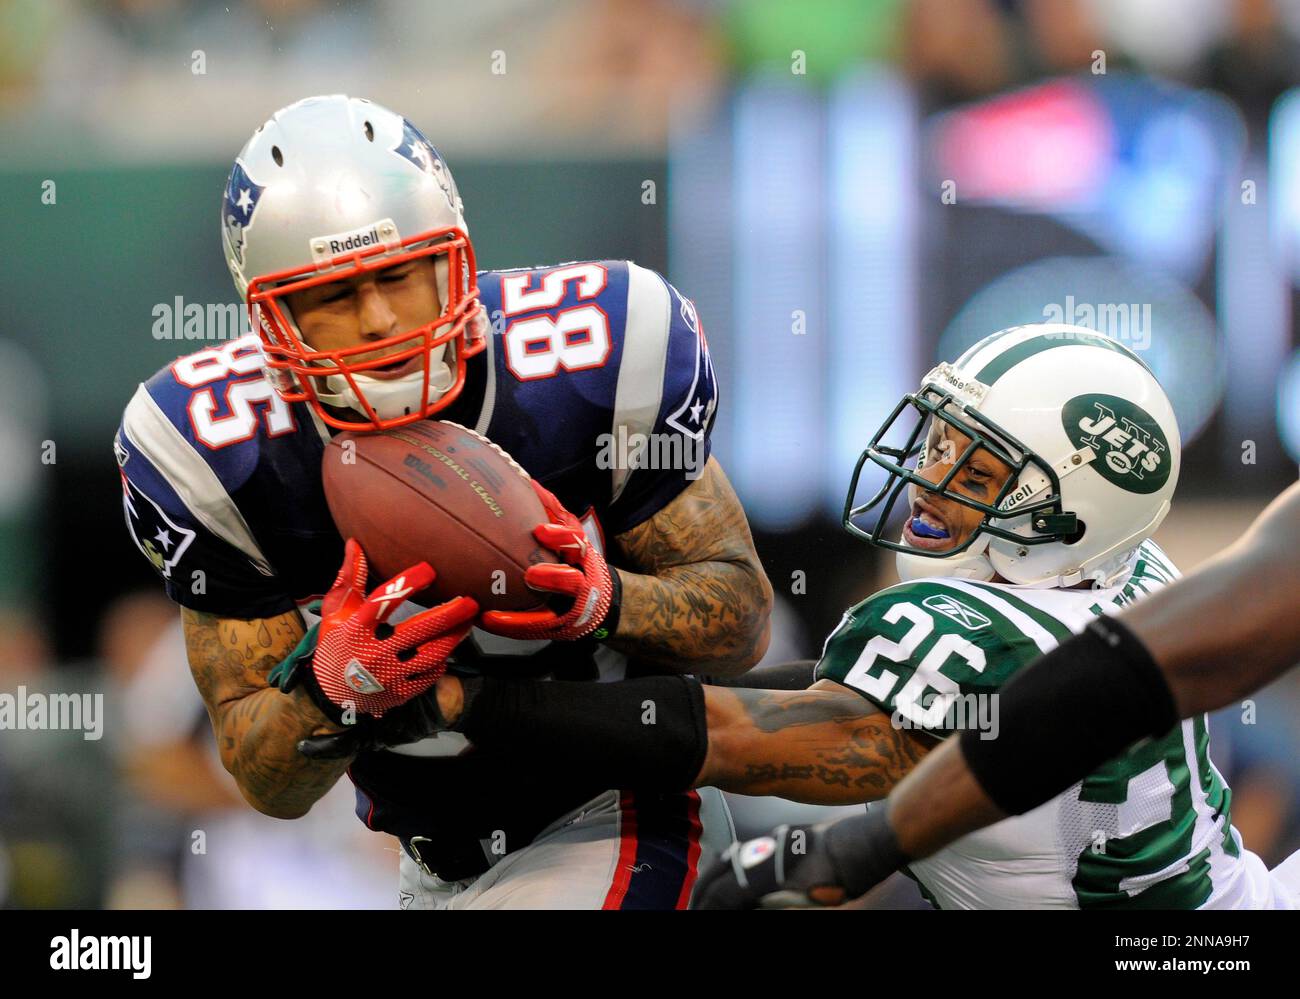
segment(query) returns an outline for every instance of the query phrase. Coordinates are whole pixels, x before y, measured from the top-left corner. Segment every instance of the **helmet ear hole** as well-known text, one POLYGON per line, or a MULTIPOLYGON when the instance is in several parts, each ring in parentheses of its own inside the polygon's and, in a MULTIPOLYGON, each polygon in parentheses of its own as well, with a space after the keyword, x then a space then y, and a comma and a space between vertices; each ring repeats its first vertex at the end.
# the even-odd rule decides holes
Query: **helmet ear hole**
POLYGON ((273 160, 274 160, 277 166, 283 166, 283 154, 278 146, 272 146, 271 152, 273 160))
POLYGON ((374 140, 374 131, 372 123, 368 120, 364 122, 364 131, 368 141, 373 142, 374 140))
POLYGON ((1063 539, 1063 543, 1067 545, 1073 545, 1082 540, 1086 533, 1087 527, 1086 523, 1081 520, 1077 520, 1077 529, 1063 539))

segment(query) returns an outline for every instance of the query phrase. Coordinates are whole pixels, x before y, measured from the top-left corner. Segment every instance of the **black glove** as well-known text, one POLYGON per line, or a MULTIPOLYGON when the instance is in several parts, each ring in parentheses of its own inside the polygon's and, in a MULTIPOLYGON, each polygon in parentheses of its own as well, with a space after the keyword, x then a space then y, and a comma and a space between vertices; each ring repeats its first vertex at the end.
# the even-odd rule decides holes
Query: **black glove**
POLYGON ((421 740, 449 728, 439 708, 435 688, 431 689, 396 707, 390 709, 380 718, 359 714, 356 723, 342 732, 306 738, 300 741, 297 747, 300 753, 313 760, 330 760, 346 758, 364 751, 371 751, 421 740))
POLYGON ((883 807, 864 814, 814 826, 780 826, 768 836, 733 845, 700 877, 691 906, 698 909, 734 909, 808 907, 838 904, 859 897, 909 860, 899 849, 883 807))

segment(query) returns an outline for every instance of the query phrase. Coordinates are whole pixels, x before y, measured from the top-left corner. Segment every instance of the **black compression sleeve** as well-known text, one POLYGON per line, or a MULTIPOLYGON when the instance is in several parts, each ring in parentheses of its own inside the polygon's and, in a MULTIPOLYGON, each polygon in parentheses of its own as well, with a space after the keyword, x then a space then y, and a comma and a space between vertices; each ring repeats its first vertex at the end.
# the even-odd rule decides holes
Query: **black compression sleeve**
POLYGON ((708 743, 704 694, 700 683, 687 677, 667 676, 608 683, 552 681, 521 681, 486 678, 463 681, 467 698, 462 716, 453 727, 478 747, 490 752, 513 749, 535 769, 610 787, 670 792, 690 789, 704 763, 708 743))
POLYGON ((696 675, 705 685, 763 690, 807 690, 816 680, 815 672, 818 660, 807 659, 756 668, 738 676, 722 676, 696 675))
POLYGON ((960 734, 962 754, 975 777, 995 804, 1009 814, 1022 814, 1059 794, 1140 739, 1163 735, 1179 720, 1172 694, 1160 669, 1142 642, 1117 619, 1102 617, 1090 623, 1085 631, 1058 646, 1017 676, 999 693, 999 729, 995 738, 984 738, 981 732, 970 728, 960 734))

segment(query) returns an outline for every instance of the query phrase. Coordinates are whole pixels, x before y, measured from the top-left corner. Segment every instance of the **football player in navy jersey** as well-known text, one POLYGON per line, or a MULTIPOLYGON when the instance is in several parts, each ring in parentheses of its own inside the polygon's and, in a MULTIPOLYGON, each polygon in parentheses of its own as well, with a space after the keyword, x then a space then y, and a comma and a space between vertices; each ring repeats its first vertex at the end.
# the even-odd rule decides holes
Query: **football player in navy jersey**
POLYGON ((474 749, 462 735, 437 729, 432 685, 442 672, 597 680, 620 679, 629 671, 739 675, 766 651, 771 593, 740 505, 708 445, 718 391, 695 306, 657 274, 623 260, 477 273, 456 184, 435 148, 404 118, 368 101, 332 96, 306 99, 277 112, 249 139, 230 173, 221 211, 225 256, 256 333, 182 357, 141 385, 126 409, 116 441, 128 529, 181 608, 191 670, 206 703, 224 764, 257 810, 287 819, 301 815, 347 771, 357 788, 359 817, 402 840, 401 906, 684 908, 704 849, 730 841, 729 824, 717 793, 648 795, 527 769, 527 761, 474 749), (503 448, 532 476, 550 521, 537 535, 561 556, 562 566, 533 567, 527 582, 550 597, 543 612, 484 612, 467 596, 424 611, 404 599, 435 578, 439 552, 391 581, 370 580, 361 547, 339 536, 325 503, 319 470, 326 442, 339 430, 380 431, 436 416, 472 428, 503 448), (635 436, 678 443, 676 468, 609 458, 609 443, 635 436), (299 743, 324 736, 350 748, 328 760, 299 753, 299 743))

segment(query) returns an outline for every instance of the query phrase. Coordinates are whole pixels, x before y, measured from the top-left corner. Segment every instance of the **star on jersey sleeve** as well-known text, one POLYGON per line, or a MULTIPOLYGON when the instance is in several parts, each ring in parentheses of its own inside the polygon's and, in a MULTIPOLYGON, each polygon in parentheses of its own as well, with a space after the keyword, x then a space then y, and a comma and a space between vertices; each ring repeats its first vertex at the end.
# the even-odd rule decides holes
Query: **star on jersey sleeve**
POLYGON ((125 524, 134 544, 162 578, 168 597, 185 607, 200 611, 241 618, 267 617, 286 612, 296 606, 250 535, 233 504, 211 477, 193 474, 204 469, 199 458, 186 454, 187 443, 178 435, 168 435, 161 417, 143 385, 128 407, 113 444, 121 476, 125 524))

